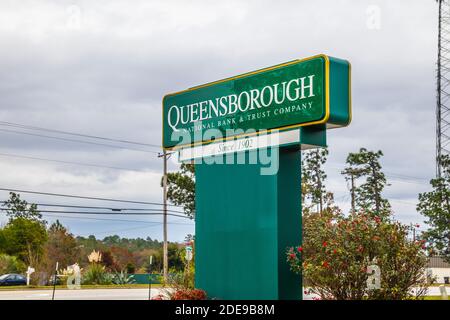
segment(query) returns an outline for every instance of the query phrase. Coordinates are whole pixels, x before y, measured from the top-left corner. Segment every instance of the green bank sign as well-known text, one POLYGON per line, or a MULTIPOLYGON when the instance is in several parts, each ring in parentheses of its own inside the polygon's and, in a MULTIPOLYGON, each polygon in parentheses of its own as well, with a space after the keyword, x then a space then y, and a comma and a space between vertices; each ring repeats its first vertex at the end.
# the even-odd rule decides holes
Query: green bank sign
POLYGON ((329 128, 346 126, 351 120, 350 65, 347 61, 323 55, 318 55, 309 58, 293 61, 199 86, 183 91, 166 95, 163 99, 163 148, 168 149, 190 147, 201 144, 216 142, 278 130, 283 131, 292 130, 301 126, 325 125, 329 128))

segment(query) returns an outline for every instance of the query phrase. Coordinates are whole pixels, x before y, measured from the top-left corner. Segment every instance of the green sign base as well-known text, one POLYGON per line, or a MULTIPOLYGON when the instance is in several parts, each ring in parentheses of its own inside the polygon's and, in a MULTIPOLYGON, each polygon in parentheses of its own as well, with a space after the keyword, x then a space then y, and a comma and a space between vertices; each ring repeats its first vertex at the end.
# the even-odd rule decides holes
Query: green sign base
MULTIPOLYGON (((295 300, 302 299, 301 277, 290 271, 286 258, 286 247, 301 244, 301 160, 300 145, 290 147, 274 148, 270 152, 277 152, 279 157, 279 171, 273 175, 261 175, 261 168, 267 166, 260 164, 196 164, 196 287, 205 290, 209 297, 221 299, 272 299, 295 300)), ((257 151, 248 151, 248 156, 257 151)))

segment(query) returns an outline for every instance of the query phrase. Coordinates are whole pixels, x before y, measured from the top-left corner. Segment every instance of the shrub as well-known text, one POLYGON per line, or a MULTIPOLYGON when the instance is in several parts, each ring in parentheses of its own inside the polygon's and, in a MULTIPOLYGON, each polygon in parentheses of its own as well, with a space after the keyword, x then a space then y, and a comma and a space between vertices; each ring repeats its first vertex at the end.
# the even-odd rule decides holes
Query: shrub
POLYGON ((398 300, 423 297, 427 289, 425 270, 427 259, 422 249, 422 242, 418 241, 414 242, 408 239, 407 227, 397 222, 362 213, 355 214, 345 217, 340 214, 315 213, 304 216, 304 245, 288 249, 287 260, 292 270, 297 273, 301 272, 311 287, 310 291, 317 294, 323 299, 375 299, 398 300), (368 290, 367 285, 367 267, 374 264, 381 269, 381 288, 368 290), (413 294, 412 287, 420 287, 413 294))
POLYGON ((169 300, 206 300, 207 296, 206 292, 202 290, 194 288, 194 275, 186 272, 184 273, 179 272, 177 273, 169 273, 167 282, 163 282, 162 294, 160 296, 161 300, 165 298, 169 300))
POLYGON ((108 273, 107 272, 105 266, 101 265, 97 263, 91 263, 85 272, 83 276, 83 284, 98 285, 103 285, 112 284, 113 282, 113 277, 108 273))
POLYGON ((178 289, 170 296, 170 300, 206 300, 207 296, 205 291, 198 289, 178 289))
POLYGON ((119 274, 117 271, 113 277, 113 282, 114 284, 123 285, 132 284, 136 282, 133 275, 130 275, 125 272, 121 271, 119 274))

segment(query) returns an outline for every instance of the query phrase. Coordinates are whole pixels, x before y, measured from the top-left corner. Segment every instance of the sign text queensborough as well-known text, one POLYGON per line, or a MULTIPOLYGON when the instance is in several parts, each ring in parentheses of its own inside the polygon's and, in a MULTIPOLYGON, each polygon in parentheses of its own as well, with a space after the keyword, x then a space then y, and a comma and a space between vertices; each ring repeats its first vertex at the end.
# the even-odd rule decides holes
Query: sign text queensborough
POLYGON ((323 54, 306 59, 298 60, 200 86, 165 96, 163 100, 163 148, 184 147, 221 140, 264 130, 287 130, 306 125, 328 124, 333 127, 347 125, 350 120, 350 67, 347 61, 329 57, 323 54), (338 105, 333 106, 333 88, 340 97, 335 99, 338 105), (216 133, 205 137, 202 133, 209 130, 216 133), (346 99, 342 99, 342 94, 347 95, 346 99))

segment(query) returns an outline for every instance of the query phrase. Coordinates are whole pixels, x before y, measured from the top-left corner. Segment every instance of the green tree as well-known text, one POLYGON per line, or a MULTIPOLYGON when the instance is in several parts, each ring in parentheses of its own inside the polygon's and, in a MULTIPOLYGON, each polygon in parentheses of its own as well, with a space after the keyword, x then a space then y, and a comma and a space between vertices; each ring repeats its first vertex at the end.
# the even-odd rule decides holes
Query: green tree
POLYGON ((102 242, 106 245, 109 246, 117 246, 121 244, 122 242, 120 236, 116 235, 111 235, 113 236, 108 236, 104 238, 102 242))
POLYGON ((168 257, 169 267, 172 268, 177 269, 175 270, 180 271, 184 270, 184 263, 183 258, 181 255, 181 251, 178 244, 172 243, 171 242, 168 246, 168 257))
POLYGON ((430 245, 430 247, 445 259, 450 262, 450 157, 447 155, 443 155, 440 160, 442 171, 441 177, 430 180, 430 183, 433 189, 432 191, 419 194, 419 203, 417 207, 417 211, 429 219, 426 222, 429 226, 428 230, 423 233, 422 237, 428 241, 430 245))
POLYGON ((8 200, 4 202, 3 207, 5 207, 9 220, 2 233, 4 251, 8 254, 16 256, 22 261, 30 265, 37 266, 41 260, 44 250, 44 245, 47 239, 46 221, 42 219, 42 216, 38 210, 36 204, 29 203, 25 200, 21 200, 20 195, 11 191, 10 196, 8 200))
POLYGON ((193 218, 195 210, 195 169, 194 165, 182 163, 179 172, 173 172, 167 174, 167 197, 172 203, 176 205, 183 206, 185 214, 189 217, 193 218))
POLYGON ((112 254, 110 250, 102 250, 101 253, 102 255, 102 259, 101 264, 103 264, 106 268, 107 270, 112 271, 120 271, 120 269, 117 265, 112 254))
POLYGON ((20 195, 10 191, 10 197, 3 205, 6 209, 6 213, 10 220, 17 218, 22 218, 30 220, 38 221, 43 222, 41 213, 37 209, 37 204, 30 204, 25 200, 21 200, 20 195))
POLYGON ((5 254, 0 254, 0 275, 8 273, 20 273, 25 272, 26 268, 23 262, 18 259, 14 256, 12 256, 5 254))
POLYGON ((137 272, 140 273, 159 272, 161 267, 160 253, 158 250, 154 249, 143 249, 143 250, 136 252, 136 262, 137 272), (152 261, 152 265, 150 265, 150 256, 153 256, 152 261))
POLYGON ((382 193, 385 187, 388 185, 379 160, 383 155, 382 151, 373 152, 361 147, 358 153, 350 153, 347 158, 346 162, 348 166, 342 173, 345 175, 346 179, 351 181, 360 178, 365 178, 365 182, 357 186, 352 184, 351 190, 353 206, 352 211, 362 210, 382 218, 390 216, 391 211, 391 207, 388 200, 382 197, 382 193))
POLYGON ((303 153, 302 162, 302 202, 306 209, 310 209, 314 206, 317 206, 317 212, 321 212, 323 210, 326 199, 326 191, 325 184, 326 174, 323 167, 327 159, 328 149, 324 148, 320 148, 307 151, 303 153), (307 200, 309 201, 309 205, 307 204, 307 200))
POLYGON ((3 229, 0 229, 0 254, 6 252, 6 240, 3 229))
POLYGON ((80 248, 76 240, 70 232, 57 220, 51 225, 48 230, 48 239, 44 247, 45 257, 45 263, 47 267, 47 270, 52 270, 58 261, 60 267, 65 267, 77 263, 81 260, 80 248))
POLYGON ((93 236, 86 237, 77 237, 76 240, 78 244, 81 248, 83 261, 82 259, 81 263, 84 267, 88 264, 86 258, 92 250, 100 250, 102 253, 102 263, 107 269, 120 272, 122 268, 125 268, 127 263, 131 261, 135 264, 136 270, 143 272, 148 268, 149 255, 154 255, 152 270, 159 270, 159 261, 156 256, 156 254, 161 247, 162 249, 162 243, 155 239, 148 237, 144 239, 140 238, 133 239, 131 238, 122 238, 116 235, 104 237, 104 240, 97 239, 93 236), (133 257, 125 262, 121 261, 119 266, 111 251, 111 247, 120 248, 126 251, 126 255, 132 254, 133 257))
POLYGON ((22 261, 29 265, 36 266, 41 260, 44 250, 44 245, 47 240, 47 233, 45 225, 42 221, 31 220, 21 217, 11 219, 3 230, 6 242, 6 253, 16 256, 22 261))
POLYGON ((127 249, 122 247, 112 246, 110 249, 116 265, 118 269, 117 271, 123 271, 128 270, 127 272, 130 273, 129 271, 132 265, 135 269, 135 259, 134 254, 127 249))
MULTIPOLYGON (((168 260, 169 268, 178 272, 184 270, 184 258, 182 255, 182 250, 180 245, 176 243, 169 243, 168 246, 168 260)), ((156 257, 163 257, 163 251, 162 247, 159 251, 159 255, 156 257)))

